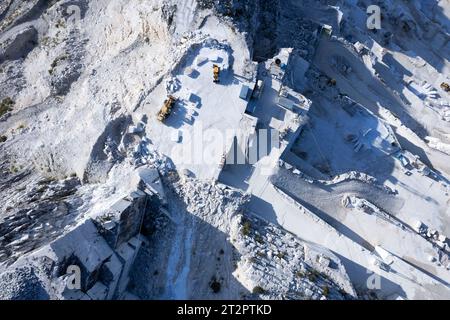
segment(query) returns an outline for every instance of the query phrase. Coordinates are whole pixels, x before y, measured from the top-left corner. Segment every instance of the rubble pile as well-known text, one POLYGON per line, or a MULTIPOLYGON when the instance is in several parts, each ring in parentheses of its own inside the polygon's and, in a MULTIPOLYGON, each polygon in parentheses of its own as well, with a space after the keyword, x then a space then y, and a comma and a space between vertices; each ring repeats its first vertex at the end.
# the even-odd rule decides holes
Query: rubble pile
POLYGON ((259 293, 263 298, 274 299, 343 299, 355 297, 355 292, 340 263, 339 259, 328 252, 315 251, 314 247, 309 245, 287 232, 275 226, 256 218, 250 214, 245 214, 235 218, 231 235, 235 239, 235 246, 241 255, 241 259, 238 264, 238 268, 235 273, 255 293, 259 293))
POLYGON ((220 184, 214 185, 204 183, 191 179, 182 178, 176 185, 176 190, 183 198, 187 205, 187 210, 197 217, 222 231, 226 233, 236 257, 233 275, 249 292, 244 296, 251 299, 258 297, 269 299, 281 299, 285 298, 294 299, 341 299, 355 295, 353 288, 338 258, 325 251, 319 252, 291 234, 274 225, 269 224, 247 212, 243 207, 248 200, 248 196, 220 184), (329 259, 327 264, 322 263, 324 259, 329 259))

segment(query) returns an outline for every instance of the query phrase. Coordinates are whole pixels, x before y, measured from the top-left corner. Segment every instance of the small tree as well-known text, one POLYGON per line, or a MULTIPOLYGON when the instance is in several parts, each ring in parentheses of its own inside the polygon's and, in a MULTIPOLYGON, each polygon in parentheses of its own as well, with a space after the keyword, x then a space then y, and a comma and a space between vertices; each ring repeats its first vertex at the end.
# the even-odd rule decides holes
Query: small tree
POLYGON ((326 297, 328 297, 330 289, 329 288, 326 284, 322 289, 323 289, 323 295, 326 297))
POLYGON ((241 230, 242 235, 244 236, 248 236, 250 233, 251 229, 251 225, 249 221, 245 221, 243 224, 243 226, 241 230))
POLYGON ((253 289, 253 294, 262 294, 266 293, 266 290, 264 289, 260 286, 255 286, 253 289))
POLYGON ((10 111, 11 111, 14 105, 14 101, 11 98, 7 97, 0 102, 0 116, 1 116, 10 111))

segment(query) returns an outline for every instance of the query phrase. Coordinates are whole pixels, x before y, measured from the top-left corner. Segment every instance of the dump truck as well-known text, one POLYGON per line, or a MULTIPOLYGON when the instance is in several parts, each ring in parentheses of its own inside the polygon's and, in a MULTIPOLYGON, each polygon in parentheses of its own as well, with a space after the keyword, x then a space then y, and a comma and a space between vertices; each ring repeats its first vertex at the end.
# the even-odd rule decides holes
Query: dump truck
POLYGON ((167 99, 164 102, 164 104, 160 111, 158 112, 157 116, 158 120, 162 122, 166 120, 168 118, 177 99, 171 95, 169 95, 167 99))
POLYGON ((444 91, 449 92, 450 92, 450 85, 447 83, 443 82, 441 85, 441 87, 444 91))
POLYGON ((219 81, 220 71, 220 67, 218 65, 214 64, 213 67, 213 82, 218 83, 219 81))

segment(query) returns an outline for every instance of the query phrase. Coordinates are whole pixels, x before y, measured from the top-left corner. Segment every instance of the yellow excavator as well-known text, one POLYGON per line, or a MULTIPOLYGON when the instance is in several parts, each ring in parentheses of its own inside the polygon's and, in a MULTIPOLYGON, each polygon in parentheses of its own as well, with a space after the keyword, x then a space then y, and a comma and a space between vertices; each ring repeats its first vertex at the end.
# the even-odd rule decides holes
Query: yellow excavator
POLYGON ((167 99, 164 102, 164 104, 160 111, 158 112, 157 116, 158 120, 162 122, 166 120, 169 116, 171 113, 173 107, 177 99, 171 95, 169 95, 167 99))
POLYGON ((213 67, 213 82, 218 83, 219 81, 220 71, 220 67, 218 65, 214 64, 213 67))
POLYGON ((443 82, 441 85, 441 87, 444 91, 449 92, 450 92, 450 85, 447 83, 443 82))

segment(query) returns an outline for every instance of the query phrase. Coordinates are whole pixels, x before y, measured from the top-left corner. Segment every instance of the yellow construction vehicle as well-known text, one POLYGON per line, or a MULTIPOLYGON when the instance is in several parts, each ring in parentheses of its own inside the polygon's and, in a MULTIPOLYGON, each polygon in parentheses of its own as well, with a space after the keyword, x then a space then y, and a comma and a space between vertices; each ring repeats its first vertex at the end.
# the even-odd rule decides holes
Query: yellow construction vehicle
POLYGON ((213 67, 213 82, 218 83, 219 81, 220 71, 220 67, 218 65, 214 64, 213 67))
POLYGON ((441 87, 444 91, 449 92, 450 92, 450 85, 447 83, 443 82, 441 85, 441 87))
POLYGON ((177 99, 171 95, 169 95, 167 99, 164 102, 164 104, 160 111, 158 112, 157 116, 158 120, 162 122, 166 120, 170 114, 175 103, 177 99))

